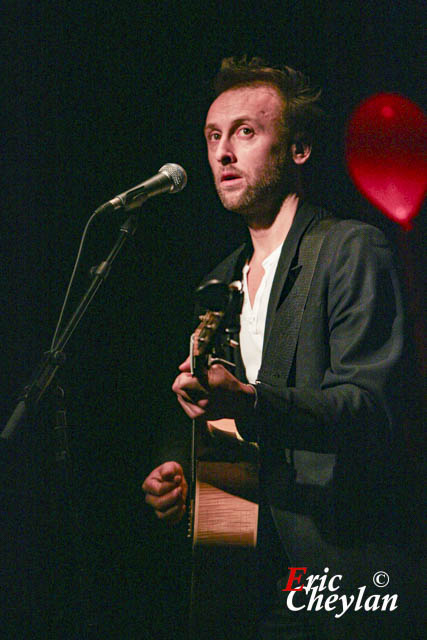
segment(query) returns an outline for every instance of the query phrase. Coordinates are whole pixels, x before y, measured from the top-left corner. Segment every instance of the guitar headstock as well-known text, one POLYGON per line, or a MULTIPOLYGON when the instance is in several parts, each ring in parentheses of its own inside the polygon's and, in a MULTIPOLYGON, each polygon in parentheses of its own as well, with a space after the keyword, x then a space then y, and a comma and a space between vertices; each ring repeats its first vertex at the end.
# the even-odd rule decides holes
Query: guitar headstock
POLYGON ((200 323, 191 338, 190 356, 192 373, 197 376, 204 371, 212 359, 233 366, 227 357, 228 349, 238 347, 238 336, 240 329, 240 316, 243 300, 242 283, 237 281, 233 282, 229 285, 217 280, 211 280, 197 289, 196 293, 200 308, 206 310, 199 317, 200 323))

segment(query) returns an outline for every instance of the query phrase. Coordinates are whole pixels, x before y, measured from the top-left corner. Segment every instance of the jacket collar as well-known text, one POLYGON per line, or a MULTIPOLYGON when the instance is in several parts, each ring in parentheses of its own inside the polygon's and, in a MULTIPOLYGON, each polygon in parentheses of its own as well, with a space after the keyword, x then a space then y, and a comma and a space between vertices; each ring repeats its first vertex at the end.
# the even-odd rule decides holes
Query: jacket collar
POLYGON ((273 282, 268 306, 263 346, 263 356, 266 350, 277 308, 279 307, 283 290, 290 271, 298 269, 299 265, 295 265, 294 262, 302 237, 315 216, 317 211, 315 208, 302 201, 299 205, 292 224, 284 243, 277 267, 273 282))

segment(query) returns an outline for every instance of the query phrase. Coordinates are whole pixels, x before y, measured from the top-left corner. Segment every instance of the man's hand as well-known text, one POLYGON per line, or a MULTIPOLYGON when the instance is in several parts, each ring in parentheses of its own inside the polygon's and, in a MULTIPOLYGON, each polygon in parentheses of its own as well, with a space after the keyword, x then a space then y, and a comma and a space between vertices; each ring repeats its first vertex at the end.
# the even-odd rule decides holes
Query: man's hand
POLYGON ((180 521, 185 511, 185 505, 188 488, 181 465, 173 461, 169 461, 164 463, 155 469, 148 475, 143 484, 142 488, 146 495, 145 502, 153 507, 158 518, 170 524, 174 524, 180 521))
POLYGON ((188 357, 179 367, 180 372, 171 389, 176 393, 178 401, 187 415, 193 419, 202 417, 212 420, 223 418, 243 418, 252 411, 255 399, 255 390, 251 385, 242 383, 221 364, 213 364, 206 372, 204 379, 200 381, 191 374, 190 360, 188 357))

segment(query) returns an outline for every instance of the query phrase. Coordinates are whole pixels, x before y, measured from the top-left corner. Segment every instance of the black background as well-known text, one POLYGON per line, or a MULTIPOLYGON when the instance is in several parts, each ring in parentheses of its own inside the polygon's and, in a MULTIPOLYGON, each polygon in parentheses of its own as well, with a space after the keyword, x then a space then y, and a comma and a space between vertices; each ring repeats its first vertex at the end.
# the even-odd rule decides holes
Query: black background
MULTIPOLYGON (((206 161, 202 130, 212 78, 223 56, 260 55, 273 63, 285 63, 307 73, 323 90, 323 106, 331 116, 313 180, 318 200, 336 212, 363 217, 383 227, 394 242, 400 232, 373 208, 357 193, 346 172, 343 151, 345 125, 352 111, 363 98, 381 91, 399 91, 425 108, 424 22, 423 2, 294 0, 265 3, 171 2, 4 2, 2 12, 4 127, 1 280, 3 305, 1 351, 1 418, 4 425, 15 404, 16 397, 50 343, 83 228, 91 212, 103 202, 152 175, 167 161, 182 164, 188 172, 188 186, 181 194, 156 198, 144 205, 134 243, 124 249, 90 311, 66 348, 67 362, 59 377, 66 394, 76 499, 83 539, 77 553, 83 572, 85 610, 79 613, 78 597, 70 579, 70 546, 64 512, 51 444, 54 412, 46 399, 40 416, 21 434, 12 450, 2 451, 5 555, 2 621, 9 637, 73 638, 76 618, 83 622, 77 636, 90 620, 93 637, 136 638, 177 636, 184 606, 189 557, 182 526, 175 537, 164 532, 145 509, 140 487, 165 436, 184 427, 170 389, 179 362, 186 356, 194 289, 201 277, 242 240, 243 228, 217 201, 206 161)), ((76 303, 88 283, 88 269, 106 257, 124 216, 107 214, 92 226, 71 300, 76 303)), ((412 258, 420 273, 424 220, 420 214, 407 238, 412 258)))

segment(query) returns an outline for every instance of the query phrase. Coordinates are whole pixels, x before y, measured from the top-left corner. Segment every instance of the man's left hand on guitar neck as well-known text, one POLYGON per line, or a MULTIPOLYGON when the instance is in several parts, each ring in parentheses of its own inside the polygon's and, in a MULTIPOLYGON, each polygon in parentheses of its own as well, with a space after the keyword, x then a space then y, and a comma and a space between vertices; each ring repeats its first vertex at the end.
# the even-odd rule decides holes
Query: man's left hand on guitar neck
POLYGON ((178 401, 187 415, 192 419, 203 418, 213 420, 224 418, 243 419, 252 415, 256 398, 256 392, 253 386, 241 382, 221 364, 214 363, 207 369, 201 381, 191 373, 189 356, 179 367, 180 372, 172 386, 172 390, 176 393, 178 401))

